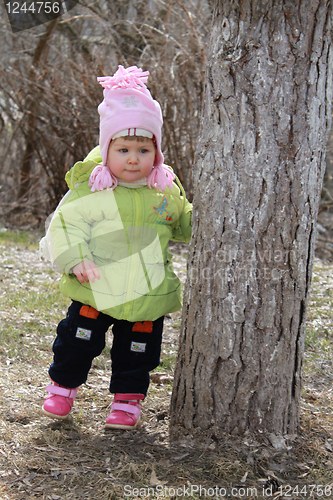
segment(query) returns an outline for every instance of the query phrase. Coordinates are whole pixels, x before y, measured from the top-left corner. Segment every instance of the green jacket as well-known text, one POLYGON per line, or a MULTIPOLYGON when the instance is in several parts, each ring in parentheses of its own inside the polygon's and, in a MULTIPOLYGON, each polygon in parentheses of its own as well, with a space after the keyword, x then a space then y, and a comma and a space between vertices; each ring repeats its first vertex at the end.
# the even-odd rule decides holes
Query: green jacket
POLYGON ((118 186, 112 191, 107 189, 92 193, 88 184, 90 174, 95 166, 101 163, 99 146, 91 151, 83 162, 77 162, 65 177, 71 192, 54 214, 49 229, 49 236, 51 240, 53 259, 63 274, 60 284, 61 292, 72 299, 89 305, 117 319, 124 319, 132 322, 141 321, 152 321, 181 307, 181 286, 179 280, 173 271, 172 258, 168 245, 170 240, 188 242, 191 236, 191 221, 192 205, 187 201, 183 188, 174 183, 172 189, 166 188, 165 192, 151 189, 147 186, 129 187, 118 186), (101 279, 94 282, 81 284, 71 270, 76 264, 87 259, 94 261, 100 271, 101 279))

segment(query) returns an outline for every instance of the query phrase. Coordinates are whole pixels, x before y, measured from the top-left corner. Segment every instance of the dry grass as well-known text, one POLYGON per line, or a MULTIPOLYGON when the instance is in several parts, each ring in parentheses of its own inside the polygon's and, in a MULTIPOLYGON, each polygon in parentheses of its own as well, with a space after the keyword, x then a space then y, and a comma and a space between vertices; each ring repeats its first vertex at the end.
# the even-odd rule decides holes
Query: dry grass
MULTIPOLYGON (((29 238, 17 237, 14 243, 12 235, 2 242, 2 261, 0 266, 1 296, 0 395, 1 399, 0 416, 1 437, 0 446, 0 500, 44 499, 49 500, 100 500, 134 498, 201 498, 221 498, 250 499, 265 498, 284 499, 333 498, 332 335, 331 331, 333 267, 316 261, 312 299, 310 306, 305 364, 305 384, 302 402, 302 426, 300 436, 289 441, 287 450, 278 451, 268 443, 258 443, 249 437, 230 441, 227 435, 220 443, 207 443, 199 447, 190 444, 174 445, 169 441, 168 428, 172 370, 174 364, 181 314, 172 314, 166 321, 163 362, 160 368, 166 375, 165 379, 157 376, 152 384, 144 406, 142 426, 133 432, 105 431, 104 424, 110 402, 108 387, 110 364, 107 349, 96 359, 87 383, 79 391, 71 420, 59 424, 39 415, 44 397, 55 327, 68 304, 56 290, 57 275, 38 259, 36 249, 30 247, 29 238)), ((185 277, 185 257, 181 246, 176 248, 176 263, 181 276, 185 277)))

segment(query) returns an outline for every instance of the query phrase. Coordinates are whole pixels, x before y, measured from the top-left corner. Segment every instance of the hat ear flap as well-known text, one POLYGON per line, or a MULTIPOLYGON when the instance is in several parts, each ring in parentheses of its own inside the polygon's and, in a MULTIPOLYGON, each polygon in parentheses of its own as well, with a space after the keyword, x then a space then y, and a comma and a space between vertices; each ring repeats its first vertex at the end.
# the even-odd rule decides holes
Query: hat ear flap
POLYGON ((117 181, 116 177, 112 173, 107 166, 98 165, 94 169, 90 175, 88 184, 91 188, 91 192, 97 191, 101 191, 104 189, 113 190, 117 185, 117 181))
POLYGON ((147 180, 147 184, 149 188, 154 188, 160 190, 165 191, 165 187, 167 186, 171 189, 173 188, 172 183, 175 178, 175 174, 167 167, 163 165, 159 165, 154 167, 148 176, 147 180))

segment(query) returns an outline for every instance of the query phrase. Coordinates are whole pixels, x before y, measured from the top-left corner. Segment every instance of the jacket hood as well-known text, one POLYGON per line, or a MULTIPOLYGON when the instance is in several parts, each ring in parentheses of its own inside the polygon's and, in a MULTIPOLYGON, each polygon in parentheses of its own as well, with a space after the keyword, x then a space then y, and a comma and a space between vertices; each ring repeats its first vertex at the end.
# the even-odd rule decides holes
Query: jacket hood
POLYGON ((98 165, 102 163, 102 160, 99 146, 96 146, 87 156, 83 161, 79 161, 75 163, 73 167, 68 171, 65 177, 65 180, 70 190, 75 190, 76 185, 89 180, 90 175, 94 168, 98 165))

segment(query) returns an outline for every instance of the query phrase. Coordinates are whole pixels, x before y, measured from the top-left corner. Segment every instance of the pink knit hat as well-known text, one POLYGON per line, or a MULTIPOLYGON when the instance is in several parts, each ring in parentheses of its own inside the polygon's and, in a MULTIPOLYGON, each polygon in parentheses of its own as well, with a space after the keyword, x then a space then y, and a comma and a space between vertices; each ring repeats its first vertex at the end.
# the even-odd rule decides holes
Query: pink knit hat
POLYGON ((164 191, 167 184, 172 189, 173 172, 162 164, 164 159, 161 149, 161 130, 163 122, 161 108, 158 102, 153 99, 145 84, 148 78, 149 72, 133 66, 126 69, 119 65, 117 72, 112 76, 96 78, 104 88, 103 94, 104 98, 98 108, 100 116, 100 133, 99 142, 102 160, 102 165, 95 168, 90 177, 89 183, 92 191, 104 189, 104 188, 113 189, 117 186, 117 180, 107 167, 107 158, 110 141, 117 135, 141 135, 150 136, 144 132, 151 132, 156 148, 154 167, 148 177, 148 185, 164 191))

